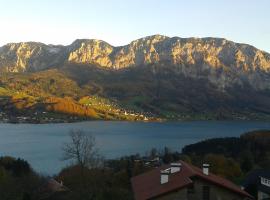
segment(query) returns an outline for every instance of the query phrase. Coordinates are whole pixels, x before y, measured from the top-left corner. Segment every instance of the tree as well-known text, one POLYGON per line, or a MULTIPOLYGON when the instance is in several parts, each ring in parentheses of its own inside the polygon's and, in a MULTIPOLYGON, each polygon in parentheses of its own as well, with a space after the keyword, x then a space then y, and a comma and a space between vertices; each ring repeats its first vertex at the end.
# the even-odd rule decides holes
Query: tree
POLYGON ((68 143, 64 144, 63 149, 64 154, 63 155, 63 160, 71 160, 75 161, 75 164, 80 167, 79 168, 80 173, 79 180, 81 184, 80 199, 94 199, 89 197, 90 193, 89 194, 88 184, 89 180, 87 180, 86 176, 90 169, 93 170, 101 166, 102 161, 101 157, 98 152, 98 148, 97 150, 96 145, 95 138, 91 135, 87 135, 81 130, 71 130, 70 133, 70 137, 71 141, 68 143))
POLYGON ((166 164, 170 164, 168 163, 172 162, 173 159, 172 156, 171 150, 167 147, 165 147, 164 149, 163 162, 166 164))
POLYGON ((211 168, 211 170, 213 173, 229 179, 231 180, 235 180, 236 177, 240 177, 242 174, 241 167, 240 169, 239 163, 237 163, 234 159, 225 157, 225 156, 218 154, 208 154, 204 156, 204 161, 206 161, 206 163, 210 164, 211 168))
POLYGON ((90 169, 99 167, 102 163, 102 158, 99 153, 97 147, 96 149, 96 144, 94 136, 90 135, 86 135, 82 130, 71 130, 70 133, 70 137, 71 141, 68 143, 64 144, 63 149, 64 154, 63 157, 64 160, 71 160, 75 161, 77 165, 79 165, 82 169, 84 168, 88 168, 90 169))
POLYGON ((158 156, 158 152, 156 148, 152 148, 150 152, 150 156, 152 160, 153 159, 158 156))

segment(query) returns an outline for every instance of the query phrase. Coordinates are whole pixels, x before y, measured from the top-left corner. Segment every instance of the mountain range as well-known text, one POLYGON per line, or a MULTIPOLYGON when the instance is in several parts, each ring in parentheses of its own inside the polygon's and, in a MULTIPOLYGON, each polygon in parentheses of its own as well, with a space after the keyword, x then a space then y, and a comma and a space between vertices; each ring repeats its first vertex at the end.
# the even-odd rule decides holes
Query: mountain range
MULTIPOLYGON (((0 47, 0 95, 10 98, 21 92, 23 97, 38 99, 38 103, 44 103, 44 98, 70 98, 74 104, 81 105, 80 100, 84 97, 101 99, 116 105, 121 110, 126 110, 133 113, 145 113, 159 118, 184 119, 268 119, 270 112, 270 54, 247 44, 236 43, 222 38, 192 38, 168 37, 160 35, 153 35, 136 40, 127 45, 115 47, 101 40, 87 39, 78 39, 68 46, 56 45, 47 45, 35 42, 11 43, 0 47)), ((100 110, 88 103, 88 107, 92 107, 98 114, 100 110)), ((8 103, 2 104, 6 108, 13 107, 8 103)), ((37 103, 29 106, 37 110, 37 103)), ((104 113, 97 116, 103 119, 104 113)))

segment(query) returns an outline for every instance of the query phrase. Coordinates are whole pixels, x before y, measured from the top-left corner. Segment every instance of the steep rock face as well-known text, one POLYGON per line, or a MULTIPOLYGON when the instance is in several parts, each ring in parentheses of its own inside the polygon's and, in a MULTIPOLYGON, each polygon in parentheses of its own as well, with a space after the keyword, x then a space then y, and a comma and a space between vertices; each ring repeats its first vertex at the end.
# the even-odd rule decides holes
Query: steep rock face
POLYGON ((0 70, 4 71, 15 72, 38 71, 51 67, 56 67, 59 63, 63 62, 65 58, 64 53, 65 55, 65 47, 61 46, 47 45, 41 43, 31 42, 23 43, 11 43, 4 46, 0 48, 0 70))
POLYGON ((69 48, 69 52, 68 61, 70 62, 88 64, 96 64, 103 67, 112 67, 112 62, 109 56, 112 52, 113 51, 113 47, 107 43, 99 40, 76 40, 69 48))
POLYGON ((239 44, 220 38, 181 38, 177 37, 171 38, 159 35, 155 35, 136 40, 125 46, 119 47, 114 47, 102 41, 96 40, 77 40, 71 46, 71 51, 68 57, 68 62, 96 64, 102 67, 106 67, 116 69, 120 69, 128 67, 138 67, 148 65, 161 65, 169 67, 175 71, 175 73, 183 74, 188 77, 197 78, 205 78, 216 85, 222 90, 227 87, 231 86, 235 84, 240 85, 248 84, 257 89, 263 89, 270 88, 270 55, 249 45, 243 44, 239 44))
MULTIPOLYGON (((133 41, 128 45, 120 47, 113 47, 108 44, 103 42, 100 49, 100 42, 93 42, 90 39, 85 52, 91 53, 94 51, 94 58, 90 59, 92 60, 96 57, 104 58, 104 60, 110 59, 111 66, 117 68, 129 67, 133 65, 137 66, 141 65, 152 64, 163 62, 178 65, 191 65, 204 63, 214 68, 223 67, 235 67, 244 71, 253 71, 257 69, 268 72, 270 71, 270 55, 249 45, 239 44, 220 38, 189 38, 185 39, 176 37, 172 38, 169 38, 165 36, 155 35, 133 41)), ((83 41, 80 45, 84 45, 83 41)))
POLYGON ((216 85, 222 90, 235 84, 240 85, 250 85, 257 89, 270 89, 270 54, 259 50, 249 45, 236 43, 220 38, 183 38, 175 37, 171 38, 160 35, 155 35, 136 40, 127 45, 119 47, 114 47, 104 41, 96 40, 77 40, 68 46, 49 46, 39 43, 27 43, 9 44, 0 48, 0 69, 6 71, 14 72, 37 71, 57 66, 61 66, 65 63, 75 63, 96 65, 103 68, 109 68, 117 70, 129 67, 137 67, 150 65, 154 65, 161 68, 166 71, 166 69, 174 70, 175 74, 180 74, 185 76, 200 79, 207 79, 216 85))
POLYGON ((119 69, 136 65, 136 66, 148 64, 158 63, 159 57, 155 45, 163 40, 168 37, 157 35, 136 40, 132 42, 128 45, 120 47, 113 47, 107 43, 99 40, 77 40, 70 45, 70 50, 68 60, 70 62, 86 64, 97 64, 103 67, 107 67, 117 69, 119 69))
POLYGON ((151 64, 155 64, 159 62, 160 60, 160 56, 161 56, 158 51, 160 51, 158 44, 162 43, 168 37, 159 35, 154 35, 156 36, 151 36, 136 40, 132 42, 128 45, 118 48, 114 53, 112 57, 113 61, 113 67, 117 69, 132 66, 137 66, 151 64))

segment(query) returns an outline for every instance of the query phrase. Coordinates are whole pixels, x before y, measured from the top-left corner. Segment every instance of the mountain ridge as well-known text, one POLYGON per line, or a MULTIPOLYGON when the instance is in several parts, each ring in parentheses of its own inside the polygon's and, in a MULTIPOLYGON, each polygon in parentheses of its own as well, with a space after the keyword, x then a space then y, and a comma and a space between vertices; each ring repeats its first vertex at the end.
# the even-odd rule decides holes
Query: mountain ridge
MULTIPOLYGON (((125 110, 131 110, 132 116, 146 113, 150 116, 159 118, 188 119, 256 119, 261 117, 270 116, 270 54, 260 50, 250 45, 237 43, 221 38, 188 38, 170 37, 159 35, 154 35, 135 40, 124 46, 115 47, 104 41, 93 39, 78 39, 68 46, 58 45, 48 45, 33 42, 27 43, 11 43, 0 48, 0 101, 2 90, 3 95, 9 94, 12 103, 3 103, 9 112, 13 104, 19 101, 19 107, 23 105, 33 105, 34 110, 41 107, 46 108, 47 103, 57 102, 57 110, 63 111, 63 102, 69 102, 69 106, 75 108, 69 113, 95 113, 91 111, 84 112, 83 109, 94 109, 98 114, 92 116, 99 116, 105 118, 107 111, 103 109, 102 112, 88 103, 95 101, 91 98, 103 99, 117 105, 114 110, 121 110, 121 119, 125 118, 125 110), (17 100, 17 93, 24 94, 17 100), (88 102, 84 105, 79 102, 88 102), (29 99, 30 103, 23 98, 29 99), (33 98, 36 103, 32 104, 33 98)), ((115 113, 110 113, 108 119, 117 118, 115 113)))
POLYGON ((65 44, 59 44, 47 43, 35 41, 29 41, 13 42, 9 42, 0 46, 0 48, 7 45, 17 44, 24 43, 32 43, 41 44, 47 46, 59 46, 66 47, 71 45, 75 42, 77 41, 81 41, 94 40, 104 42, 115 48, 120 47, 128 46, 130 44, 135 41, 143 39, 148 38, 159 36, 165 37, 168 38, 174 38, 187 39, 185 40, 192 39, 209 39, 226 40, 232 42, 239 45, 247 45, 252 47, 265 53, 270 54, 270 52, 260 49, 253 45, 246 43, 240 42, 236 42, 223 37, 214 37, 210 36, 204 37, 184 37, 174 36, 170 37, 165 35, 159 34, 152 34, 154 35, 150 35, 136 39, 132 40, 131 41, 130 43, 121 45, 113 45, 108 42, 107 42, 104 40, 96 38, 80 38, 76 39, 72 42, 69 44, 63 45, 65 44))
POLYGON ((97 39, 86 39, 86 38, 74 40, 71 44, 67 45, 61 45, 47 44, 39 42, 30 41, 28 42, 8 43, 7 44, 0 47, 0 49, 4 48, 5 46, 24 45, 28 45, 26 44, 32 45, 43 46, 49 48, 69 48, 77 44, 78 43, 92 43, 94 42, 98 44, 102 43, 102 44, 112 48, 120 49, 121 48, 125 48, 129 46, 136 44, 134 43, 139 43, 143 41, 153 44, 166 40, 181 40, 185 42, 194 41, 216 41, 223 42, 232 43, 239 47, 240 46, 246 46, 250 48, 253 48, 254 50, 262 52, 264 54, 270 54, 267 52, 259 49, 251 45, 243 43, 239 43, 228 40, 224 38, 206 37, 202 38, 192 37, 186 38, 176 37, 170 37, 162 35, 156 34, 157 35, 152 35, 140 38, 132 41, 128 44, 119 46, 114 46, 103 40, 97 39))
POLYGON ((231 83, 243 85, 245 81, 256 89, 265 89, 270 88, 269 78, 270 66, 270 54, 260 50, 250 45, 232 42, 223 38, 215 38, 211 37, 203 38, 191 38, 169 37, 161 35, 154 35, 135 40, 126 45, 115 47, 102 40, 92 39, 77 39, 71 44, 66 46, 58 45, 46 45, 42 43, 28 42, 30 43, 10 43, 0 48, 0 70, 10 72, 25 72, 38 71, 55 67, 62 67, 65 63, 88 64, 118 70, 124 68, 155 64, 162 64, 176 67, 178 72, 190 77, 199 77, 206 73, 209 80, 223 88, 231 85, 231 83), (262 81, 262 75, 266 80, 262 81))

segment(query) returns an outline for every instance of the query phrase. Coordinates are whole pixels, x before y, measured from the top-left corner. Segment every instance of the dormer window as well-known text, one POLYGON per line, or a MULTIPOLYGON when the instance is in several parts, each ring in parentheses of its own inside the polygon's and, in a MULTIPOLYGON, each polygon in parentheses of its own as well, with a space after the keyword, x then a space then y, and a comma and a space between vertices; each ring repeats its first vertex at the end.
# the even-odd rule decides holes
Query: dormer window
POLYGON ((266 186, 270 187, 270 179, 269 179, 262 177, 261 178, 261 184, 266 186))

